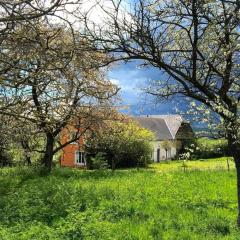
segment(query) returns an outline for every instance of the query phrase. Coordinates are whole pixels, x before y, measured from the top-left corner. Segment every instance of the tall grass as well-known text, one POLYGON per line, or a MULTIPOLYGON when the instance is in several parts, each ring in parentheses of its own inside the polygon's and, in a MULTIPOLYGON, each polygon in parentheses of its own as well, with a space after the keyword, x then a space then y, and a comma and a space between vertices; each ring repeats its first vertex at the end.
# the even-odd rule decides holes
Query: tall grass
POLYGON ((235 226, 236 212, 237 208, 235 174, 233 170, 229 172, 224 170, 212 171, 174 171, 138 170, 118 171, 112 172, 107 170, 101 171, 85 171, 74 169, 57 169, 47 176, 41 176, 33 170, 24 169, 20 170, 12 169, 8 170, 0 170, 0 239, 27 239, 101 239, 105 240, 112 239, 180 239, 239 239, 239 233, 235 226))

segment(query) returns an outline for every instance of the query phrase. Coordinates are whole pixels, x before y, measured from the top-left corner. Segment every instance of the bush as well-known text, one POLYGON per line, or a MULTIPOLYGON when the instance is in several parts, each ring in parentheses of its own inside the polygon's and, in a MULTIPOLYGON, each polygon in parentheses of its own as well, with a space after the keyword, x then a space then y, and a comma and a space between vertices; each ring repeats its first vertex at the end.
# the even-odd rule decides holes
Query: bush
MULTIPOLYGON (((150 131, 140 127, 134 122, 130 120, 124 122, 107 122, 105 126, 94 133, 94 135, 89 138, 86 143, 88 155, 96 158, 97 154, 104 153, 109 165, 113 168, 112 169, 123 167, 143 167, 150 163, 151 159, 152 145, 151 147, 150 141, 154 139, 154 135, 150 131)), ((90 159, 90 166, 91 164, 91 157, 90 159)))
POLYGON ((89 168, 92 169, 105 169, 109 168, 108 162, 106 158, 106 155, 103 153, 100 152, 96 154, 95 157, 91 157, 88 163, 89 168))
POLYGON ((207 158, 214 158, 226 156, 228 155, 228 150, 227 141, 224 139, 216 139, 202 138, 196 139, 198 140, 184 142, 183 147, 179 154, 179 158, 196 159, 207 158))
POLYGON ((198 158, 211 158, 222 157, 228 155, 228 150, 227 141, 224 139, 217 139, 199 138, 201 139, 197 139, 196 144, 198 148, 195 154, 198 158))
POLYGON ((134 139, 128 142, 122 143, 121 148, 122 152, 119 153, 119 159, 117 162, 117 167, 145 167, 151 162, 151 158, 152 148, 149 142, 147 141, 143 141, 136 139, 134 139))
POLYGON ((10 166, 12 163, 11 158, 8 152, 3 149, 0 148, 0 167, 6 166, 10 166))

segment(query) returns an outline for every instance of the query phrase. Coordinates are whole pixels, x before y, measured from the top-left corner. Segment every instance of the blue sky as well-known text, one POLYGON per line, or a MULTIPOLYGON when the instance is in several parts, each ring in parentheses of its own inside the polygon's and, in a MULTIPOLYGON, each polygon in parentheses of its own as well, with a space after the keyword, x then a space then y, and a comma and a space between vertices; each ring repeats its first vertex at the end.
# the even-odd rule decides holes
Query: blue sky
MULTIPOLYGON (((166 77, 161 71, 156 68, 152 67, 145 67, 139 68, 139 62, 132 62, 128 63, 119 63, 114 67, 111 70, 108 75, 110 80, 121 88, 120 93, 122 100, 122 105, 128 106, 128 109, 123 111, 124 113, 132 115, 171 114, 181 114, 185 113, 189 107, 189 101, 184 97, 175 97, 175 100, 171 100, 162 102, 156 104, 156 100, 152 96, 146 95, 142 89, 146 85, 149 80, 157 80, 166 77), (176 112, 176 108, 178 109, 176 112)), ((199 127, 205 127, 205 125, 201 123, 197 122, 192 122, 192 126, 196 128, 199 127)))
POLYGON ((111 69, 109 73, 109 77, 112 82, 116 84, 121 88, 120 93, 123 103, 121 104, 129 106, 128 113, 136 115, 143 114, 166 114, 175 113, 176 102, 170 101, 156 104, 156 99, 149 95, 145 94, 143 90, 140 90, 146 85, 149 80, 155 80, 163 78, 164 76, 162 72, 156 68, 152 67, 139 67, 139 62, 135 62, 123 63, 119 63, 111 69))

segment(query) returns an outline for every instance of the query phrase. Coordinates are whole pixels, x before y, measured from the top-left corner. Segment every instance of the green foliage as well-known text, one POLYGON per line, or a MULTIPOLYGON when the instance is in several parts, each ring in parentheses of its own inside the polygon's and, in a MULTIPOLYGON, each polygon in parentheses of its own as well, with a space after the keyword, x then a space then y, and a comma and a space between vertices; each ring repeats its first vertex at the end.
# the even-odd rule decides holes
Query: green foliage
POLYGON ((5 126, 3 121, 2 120, 1 115, 0 117, 0 122, 1 120, 0 129, 0 133, 1 137, 0 138, 0 167, 3 166, 11 165, 12 162, 11 157, 7 150, 7 148, 9 144, 9 140, 6 136, 4 130, 5 126))
POLYGON ((227 141, 224 139, 214 139, 204 138, 200 138, 195 140, 187 141, 183 144, 183 148, 180 152, 179 157, 181 159, 204 159, 220 157, 227 156, 228 154, 228 150, 227 141))
MULTIPOLYGON (((163 239, 207 239, 234 240, 239 238, 239 233, 235 226, 236 210, 237 206, 235 172, 220 171, 188 171, 184 173, 181 168, 174 172, 163 172, 144 169, 138 171, 134 170, 117 170, 113 172, 108 170, 98 171, 83 171, 76 169, 55 169, 49 176, 40 176, 34 170, 26 168, 19 169, 15 168, 0 169, 0 240, 7 240, 13 239, 24 240, 35 239, 40 240, 51 239, 66 240, 71 239, 98 240, 163 239)), ((178 164, 175 162, 165 164, 158 164, 159 170, 163 167, 178 164)))
POLYGON ((201 139, 197 139, 196 143, 198 148, 198 151, 195 153, 197 157, 202 158, 207 158, 220 157, 228 155, 228 151, 227 140, 223 139, 217 139, 199 138, 201 139))
POLYGON ((89 163, 90 166, 89 167, 93 169, 105 169, 109 168, 109 167, 106 157, 104 153, 99 152, 99 153, 96 154, 95 157, 91 157, 89 163))
POLYGON ((124 122, 116 122, 110 121, 106 123, 106 126, 101 129, 97 132, 92 137, 88 138, 87 143, 87 149, 88 153, 92 154, 96 154, 100 152, 105 154, 108 163, 112 168, 117 167, 126 167, 145 166, 151 161, 151 157, 152 147, 150 141, 154 139, 153 133, 146 129, 140 127, 133 121, 128 120, 124 122))
POLYGON ((12 161, 10 156, 8 152, 0 146, 0 167, 4 166, 11 165, 12 161))

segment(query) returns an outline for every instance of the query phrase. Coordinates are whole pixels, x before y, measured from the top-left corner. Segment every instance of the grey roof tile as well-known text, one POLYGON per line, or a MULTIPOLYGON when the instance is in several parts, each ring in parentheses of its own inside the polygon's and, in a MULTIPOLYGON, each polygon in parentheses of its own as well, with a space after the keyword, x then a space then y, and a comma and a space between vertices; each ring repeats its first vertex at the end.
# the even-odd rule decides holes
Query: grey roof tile
POLYGON ((155 133, 157 140, 161 140, 182 139, 190 139, 194 137, 194 133, 192 129, 190 124, 183 119, 181 115, 146 115, 142 116, 133 118, 140 123, 139 124, 143 127, 148 129, 155 133))
POLYGON ((185 122, 181 115, 177 115, 178 114, 174 115, 150 115, 150 117, 157 118, 159 118, 164 119, 173 137, 174 138, 175 138, 177 133, 183 122, 185 122))
POLYGON ((156 140, 167 140, 174 139, 174 138, 170 131, 168 126, 167 125, 165 120, 161 118, 150 116, 152 117, 134 117, 134 121, 135 119, 141 126, 150 130, 156 135, 156 140))

